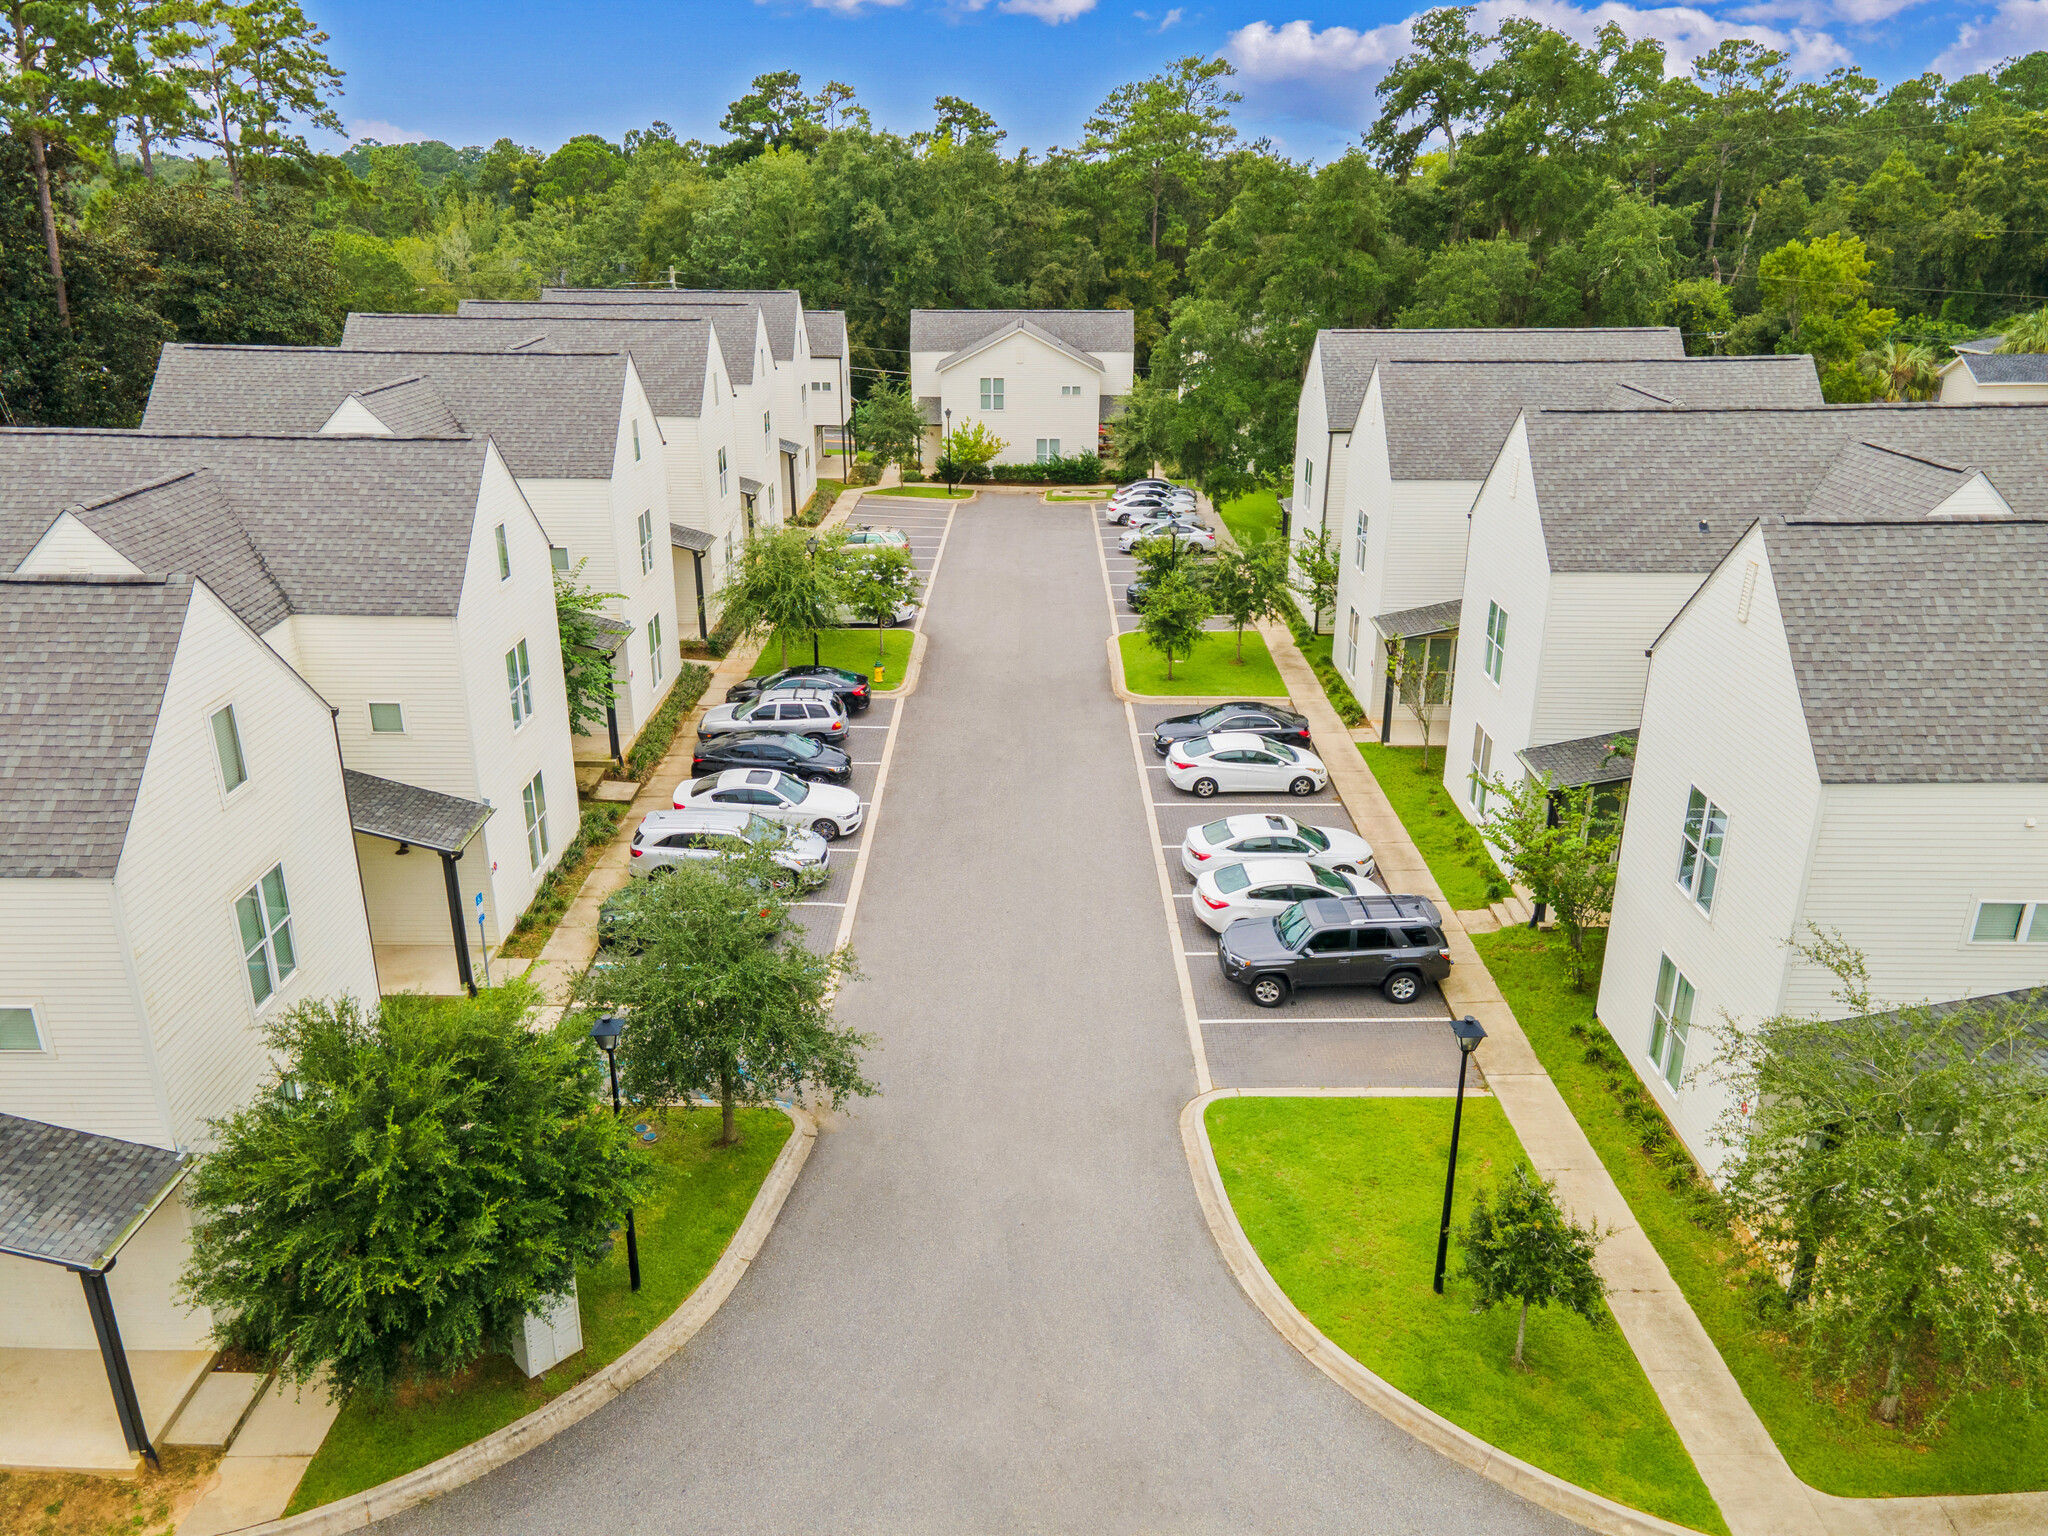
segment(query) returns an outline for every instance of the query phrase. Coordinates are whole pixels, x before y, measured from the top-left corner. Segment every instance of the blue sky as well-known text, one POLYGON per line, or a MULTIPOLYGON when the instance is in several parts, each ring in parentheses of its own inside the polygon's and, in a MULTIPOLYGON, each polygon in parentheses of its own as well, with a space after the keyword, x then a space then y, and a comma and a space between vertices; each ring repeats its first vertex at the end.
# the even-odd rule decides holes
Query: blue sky
MULTIPOLYGON (((574 5, 517 0, 305 0, 309 13, 332 34, 331 53, 349 76, 340 111, 353 136, 479 144, 503 135, 547 150, 578 131, 611 137, 659 118, 686 136, 715 140, 722 111, 760 72, 793 67, 812 89, 835 77, 854 86, 879 126, 905 132, 928 126, 935 95, 960 94, 991 112, 1009 133, 1006 149, 1075 144, 1087 114, 1116 84, 1150 74, 1183 54, 1225 54, 1239 67, 1241 129, 1274 137, 1294 157, 1326 159, 1352 143, 1373 114, 1372 83, 1404 49, 1412 5, 1305 6, 1297 3, 1159 4, 1154 0, 686 0, 590 0, 574 5)), ((2048 0, 1993 0, 1955 5, 1932 0, 1711 0, 1693 5, 1587 0, 1481 0, 1479 22, 1491 26, 1506 14, 1529 14, 1587 40, 1604 20, 1665 40, 1675 65, 1729 36, 1754 36, 1784 48, 1807 75, 1853 60, 1888 83, 1934 66, 1951 77, 2048 44, 2048 0)))

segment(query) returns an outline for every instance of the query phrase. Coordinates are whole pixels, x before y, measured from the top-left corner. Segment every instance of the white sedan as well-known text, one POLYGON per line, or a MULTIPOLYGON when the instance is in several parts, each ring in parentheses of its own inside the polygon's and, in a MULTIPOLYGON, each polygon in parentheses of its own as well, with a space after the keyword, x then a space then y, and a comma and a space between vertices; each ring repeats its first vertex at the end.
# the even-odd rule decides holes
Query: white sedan
POLYGON ((909 548, 909 536, 903 529, 859 525, 848 531, 844 538, 843 547, 851 553, 886 547, 909 548))
POLYGON ((1246 918, 1273 918, 1297 901, 1350 896, 1385 896, 1380 885, 1360 874, 1343 875, 1296 858, 1276 857, 1246 863, 1236 862, 1206 869, 1196 881, 1193 912, 1202 923, 1219 934, 1233 923, 1246 918))
POLYGON ((1214 531, 1189 518, 1175 517, 1167 520, 1140 523, 1136 522, 1120 537, 1119 546, 1122 552, 1129 553, 1143 540, 1156 537, 1168 537, 1206 552, 1213 552, 1218 542, 1214 531))
POLYGON ((1283 792, 1302 797, 1317 792, 1329 782, 1326 765, 1314 753, 1248 732, 1217 732, 1176 741, 1167 752, 1166 775, 1174 786, 1204 799, 1221 792, 1283 792))
POLYGON ((858 793, 843 787, 803 781, 774 769, 736 769, 682 783, 672 799, 675 810, 743 810, 792 828, 811 830, 828 839, 849 835, 859 829, 864 815, 858 793))
POLYGON ((1307 826, 1284 814, 1262 813, 1233 816, 1190 829, 1183 841, 1180 858, 1185 872, 1197 880, 1207 869, 1231 862, 1247 863, 1274 858, 1302 860, 1340 874, 1377 876, 1371 844, 1355 833, 1344 829, 1307 826))

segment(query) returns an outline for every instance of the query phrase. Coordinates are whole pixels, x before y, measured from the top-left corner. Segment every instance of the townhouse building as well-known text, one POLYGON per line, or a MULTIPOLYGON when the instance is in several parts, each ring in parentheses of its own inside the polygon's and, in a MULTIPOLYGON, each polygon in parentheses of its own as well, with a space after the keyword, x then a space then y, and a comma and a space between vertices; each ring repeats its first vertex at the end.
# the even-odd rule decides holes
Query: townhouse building
POLYGON ((942 435, 977 421, 1006 443, 995 463, 1028 463, 1098 452, 1102 425, 1117 413, 1131 390, 1134 372, 1134 317, 1130 310, 912 310, 910 318, 910 388, 927 425, 925 462, 936 462, 942 435))
MULTIPOLYGON (((854 403, 851 390, 851 369, 846 316, 843 311, 804 310, 803 317, 812 361, 807 388, 810 394, 812 429, 821 469, 827 454, 843 455, 854 403)), ((838 476, 844 478, 845 464, 838 465, 838 476)))
POLYGON ((594 590, 618 594, 605 609, 614 645, 616 698, 595 733, 578 739, 581 756, 618 758, 672 687, 680 664, 670 511, 659 424, 630 353, 421 352, 249 346, 173 345, 164 347, 143 422, 144 431, 440 437, 475 434, 494 440, 548 535, 553 565, 594 590))

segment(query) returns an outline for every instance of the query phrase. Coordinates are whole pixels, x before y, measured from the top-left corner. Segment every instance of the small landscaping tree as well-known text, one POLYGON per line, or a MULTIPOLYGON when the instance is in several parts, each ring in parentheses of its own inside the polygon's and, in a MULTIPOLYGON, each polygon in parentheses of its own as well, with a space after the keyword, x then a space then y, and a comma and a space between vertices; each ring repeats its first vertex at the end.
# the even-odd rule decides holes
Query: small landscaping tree
POLYGON ((1422 767, 1428 771, 1435 710, 1449 701, 1451 672, 1448 655, 1431 637, 1418 637, 1388 643, 1388 669, 1396 697, 1416 720, 1422 737, 1422 767))
POLYGON ((1531 774, 1515 782, 1495 778, 1486 785, 1488 810, 1481 830, 1537 901, 1547 905, 1570 943, 1566 966, 1575 987, 1584 991, 1591 977, 1584 945, 1587 930, 1604 923, 1611 910, 1617 872, 1615 857, 1619 828, 1593 812, 1594 785, 1556 790, 1549 774, 1531 774))
POLYGON ((1226 547, 1219 550, 1207 573, 1206 587, 1215 612, 1231 621, 1236 637, 1234 661, 1243 665, 1242 646, 1244 629, 1259 617, 1260 588, 1257 556, 1226 547))
POLYGON ((555 571, 554 578, 559 637, 571 730, 575 734, 585 734, 604 724, 607 710, 616 698, 617 683, 612 651, 606 642, 616 639, 597 623, 605 603, 622 600, 622 594, 593 591, 580 583, 585 561, 579 561, 572 572, 555 571))
POLYGON ((898 608, 917 601, 922 585, 910 550, 894 546, 877 546, 845 559, 842 571, 842 593, 849 607, 863 617, 873 619, 877 632, 877 666, 886 656, 886 628, 898 608))
POLYGON ((907 386, 878 383, 855 408, 851 420, 852 430, 858 441, 875 455, 877 462, 895 461, 907 466, 918 461, 918 450, 926 425, 907 386))
POLYGON ((2025 994, 1891 1008, 1874 1001, 1863 956, 1837 935, 1812 931, 1798 953, 1835 977, 1842 1018, 1782 1015, 1715 1030, 1719 1053, 1712 1069, 1730 1094, 1716 1137, 1732 1154, 1722 1174, 1729 1205, 1785 1276, 1789 1326, 1814 1371, 1865 1397, 1885 1424, 1899 1422, 1909 1389, 1923 1388, 1918 1417, 1931 1428, 1960 1393, 1993 1387, 2032 1393, 2048 1384, 2048 1248, 2048 1067, 2043 1064, 2044 1008, 2025 994))
POLYGON ((213 1309, 221 1342, 252 1349, 301 1384, 325 1368, 338 1395, 360 1386, 383 1390, 406 1367, 445 1372, 466 1366, 569 1288, 579 1263, 599 1257, 626 1210, 652 1192, 652 1160, 600 1100, 600 1065, 579 1028, 534 1029, 540 993, 521 980, 468 999, 388 998, 371 1014, 352 998, 303 1002, 265 1025, 265 1039, 282 1075, 237 1113, 213 1124, 216 1142, 185 1186, 195 1225, 184 1287, 189 1301, 213 1309))
POLYGON ((793 932, 776 936, 788 923, 787 874, 754 845, 736 845, 732 858, 715 862, 688 862, 630 888, 615 910, 621 936, 606 967, 592 967, 577 986, 577 1002, 629 1017, 619 1054, 624 1087, 637 1099, 663 1103, 705 1093, 722 1106, 721 1145, 737 1141, 736 1109, 812 1088, 838 1106, 850 1097, 878 1091, 860 1070, 860 1054, 871 1038, 837 1023, 831 1007, 837 985, 858 975, 850 949, 818 955, 793 932))
POLYGON ((1208 596, 1185 570, 1175 570, 1148 590, 1138 625, 1148 642, 1165 657, 1167 679, 1172 680, 1175 655, 1190 656, 1203 631, 1203 624, 1213 611, 1208 596))
POLYGON ((1296 573, 1291 584, 1293 589, 1312 603, 1312 634, 1320 635, 1320 614, 1326 609, 1334 609, 1341 570, 1340 543, 1328 529, 1320 528, 1296 542, 1292 551, 1296 573))
POLYGON ((1009 444, 989 431, 983 423, 977 421, 953 430, 943 438, 937 468, 950 493, 962 480, 980 480, 988 478, 987 467, 1009 444))
POLYGON ((787 665, 790 638, 816 635, 831 626, 840 580, 837 539, 821 539, 801 529, 764 530, 747 539, 737 564, 720 589, 721 628, 736 636, 775 634, 780 639, 782 665, 787 665))
POLYGON ((1583 1317, 1596 1328, 1603 1325, 1608 1315, 1603 1301, 1608 1289, 1594 1269, 1594 1253, 1606 1234, 1571 1221, 1556 1200, 1554 1182, 1540 1178, 1526 1161, 1519 1161, 1495 1190, 1479 1189, 1468 1221, 1460 1231, 1461 1275, 1477 1287, 1479 1309, 1489 1309, 1505 1303, 1519 1303, 1520 1310, 1513 1363, 1523 1369, 1527 1319, 1530 1306, 1547 1307, 1554 1303, 1583 1317))

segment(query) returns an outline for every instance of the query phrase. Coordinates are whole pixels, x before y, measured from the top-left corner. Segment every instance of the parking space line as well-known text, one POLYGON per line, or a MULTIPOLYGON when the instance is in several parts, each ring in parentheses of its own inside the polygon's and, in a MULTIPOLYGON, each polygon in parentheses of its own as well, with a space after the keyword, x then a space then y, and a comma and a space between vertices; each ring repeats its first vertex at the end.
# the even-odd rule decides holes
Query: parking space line
MULTIPOLYGON (((1433 1024, 1446 1022, 1453 1016, 1447 1011, 1440 1015, 1424 1014, 1405 1015, 1397 1017, 1373 1016, 1345 1016, 1337 1017, 1315 1016, 1287 1018, 1283 1021, 1298 1024, 1399 1024, 1418 1023, 1433 1024)), ((1204 1024, 1237 1024, 1283 1022, 1273 1016, 1283 1010, 1268 1010, 1257 1016, 1234 1018, 1202 1018, 1198 1022, 1204 1024)))
POLYGON ((843 902, 821 901, 806 900, 794 902, 789 905, 796 906, 806 906, 843 908, 849 904, 843 902))

